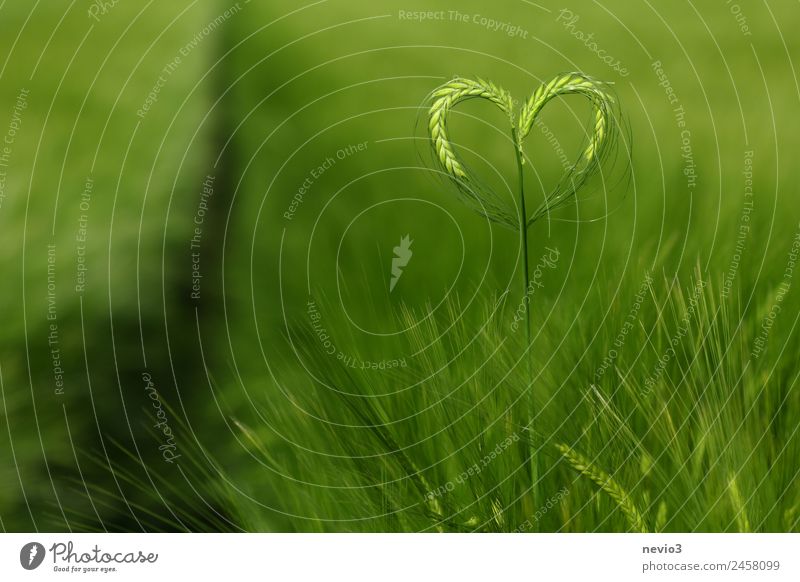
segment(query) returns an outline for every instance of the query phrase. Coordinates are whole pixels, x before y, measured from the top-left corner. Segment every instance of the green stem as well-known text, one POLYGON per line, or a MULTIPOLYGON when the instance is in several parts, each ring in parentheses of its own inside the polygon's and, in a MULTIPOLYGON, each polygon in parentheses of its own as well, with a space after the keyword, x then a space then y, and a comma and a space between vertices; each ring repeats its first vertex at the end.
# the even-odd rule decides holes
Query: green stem
MULTIPOLYGON (((530 488, 530 503, 523 502, 523 510, 525 519, 529 519, 539 506, 538 482, 539 478, 538 455, 533 437, 535 433, 534 429, 535 407, 533 396, 533 383, 534 375, 532 353, 532 340, 530 304, 528 296, 530 283, 528 237, 528 218, 524 190, 524 163, 521 145, 518 141, 516 129, 512 129, 512 135, 515 149, 518 172, 519 199, 521 215, 520 226, 520 235, 523 252, 523 302, 525 314, 526 338, 526 356, 528 371, 529 384, 525 399, 527 418, 526 425, 529 437, 529 446, 525 452, 530 488)), ((538 524, 534 522, 533 527, 534 531, 538 531, 538 524)))

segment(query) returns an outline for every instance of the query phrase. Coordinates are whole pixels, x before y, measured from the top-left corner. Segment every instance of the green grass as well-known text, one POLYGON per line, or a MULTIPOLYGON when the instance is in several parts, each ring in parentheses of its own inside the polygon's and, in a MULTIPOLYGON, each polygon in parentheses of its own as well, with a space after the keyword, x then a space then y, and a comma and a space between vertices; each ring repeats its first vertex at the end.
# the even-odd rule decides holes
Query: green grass
MULTIPOLYGON (((791 290, 761 358, 749 357, 777 290, 797 226, 792 153, 797 147, 796 88, 784 55, 797 49, 794 36, 779 36, 768 12, 752 10, 753 42, 766 77, 763 84, 751 50, 722 7, 691 8, 677 4, 652 9, 622 2, 578 4, 582 27, 595 33, 609 53, 622 56, 632 75, 618 79, 587 48, 529 5, 497 7, 493 17, 522 23, 540 40, 527 43, 452 23, 409 24, 390 18, 366 22, 354 20, 407 8, 397 1, 372 11, 355 2, 324 5, 262 28, 289 9, 286 2, 259 8, 262 18, 236 24, 257 50, 234 50, 230 62, 237 155, 229 157, 238 181, 225 253, 225 328, 211 359, 218 402, 210 406, 209 434, 233 432, 236 442, 201 441, 217 447, 221 470, 256 503, 237 493, 236 512, 252 530, 353 531, 515 530, 532 518, 517 500, 526 488, 520 450, 531 442, 541 450, 542 504, 567 489, 536 522, 542 531, 624 531, 636 529, 607 490, 565 460, 556 446, 567 445, 624 491, 650 531, 728 530, 797 531, 797 408, 794 317, 798 300, 791 290), (542 222, 530 231, 531 265, 548 246, 560 249, 563 260, 535 296, 533 357, 524 359, 524 334, 508 330, 518 304, 519 240, 514 234, 491 228, 455 200, 452 190, 420 163, 425 95, 455 74, 490 79, 522 98, 555 73, 574 69, 614 83, 629 130, 619 144, 624 159, 630 154, 630 182, 611 183, 557 218, 576 222, 542 222), (395 359, 432 344, 406 367, 385 372, 347 369, 321 352, 305 310, 310 290, 339 351, 367 360, 395 359), (757 208, 732 293, 723 301, 720 283, 732 260, 741 211, 744 150, 755 150, 757 208), (688 192, 674 113, 650 65, 660 59, 688 113, 701 188, 688 192), (369 149, 319 178, 291 223, 280 217, 309 171, 339 146, 369 139, 369 149), (536 434, 510 422, 512 405, 524 400, 530 358, 535 368, 536 434), (392 247, 407 233, 414 239, 414 257, 391 297, 386 289, 392 247), (426 503, 424 490, 444 488, 512 434, 520 437, 475 477, 426 503), (681 325, 699 278, 707 282, 674 355, 645 395, 645 386, 681 325), (654 279, 622 348, 614 346, 648 271, 654 279), (395 202, 352 221, 365 208, 403 197, 424 198, 430 205, 395 202), (509 288, 501 312, 484 327, 496 297, 509 288), (436 314, 407 333, 393 334, 431 311, 436 314), (601 375, 595 375, 613 348, 620 353, 601 375), (465 318, 454 319, 455 305, 467 306, 465 318)), ((504 118, 491 107, 467 104, 453 120, 452 135, 480 176, 501 192, 514 197, 514 167, 504 118)), ((532 199, 560 181, 564 170, 543 132, 534 127, 525 148, 533 163, 525 182, 532 199)), ((555 103, 542 115, 570 158, 578 149, 587 110, 555 103)), ((485 4, 467 2, 462 12, 486 12, 485 4)))
MULTIPOLYGON (((798 54, 799 36, 790 34, 794 6, 747 7, 753 37, 744 39, 724 4, 651 6, 620 0, 575 3, 584 29, 631 71, 623 79, 544 11, 524 2, 493 6, 465 0, 458 9, 518 24, 530 32, 529 39, 513 38, 467 23, 401 21, 402 0, 377 5, 354 0, 333 0, 304 8, 287 0, 248 4, 187 57, 139 128, 136 113, 162 67, 229 3, 119 3, 81 43, 91 23, 78 4, 60 21, 71 3, 7 0, 0 8, 0 55, 16 47, 0 80, 0 137, 20 87, 32 90, 0 210, 0 369, 3 395, 0 417, 0 509, 0 530, 522 531, 798 531, 798 294, 780 289, 798 221, 795 159, 800 143, 797 84, 787 56, 798 54), (530 228, 530 265, 549 247, 560 249, 558 268, 546 270, 533 302, 533 344, 528 352, 523 330, 511 328, 519 305, 520 236, 492 227, 457 201, 446 182, 426 165, 425 95, 455 75, 487 78, 523 99, 545 80, 570 69, 613 82, 627 130, 618 143, 630 180, 592 183, 579 203, 530 228), (69 384, 65 399, 54 398, 46 314, 46 245, 56 242, 59 323, 69 384), (203 237, 203 301, 190 302, 191 262, 188 246, 201 185, 217 159, 214 203, 203 237), (140 375, 146 367, 157 384, 184 456, 179 468, 162 462, 140 375), (72 291, 79 196, 90 173, 95 177, 88 250, 90 287, 82 300, 72 291), (687 191, 680 131, 651 62, 659 59, 687 111, 700 187, 687 191), (729 296, 721 295, 724 274, 731 268, 742 214, 744 154, 754 150, 753 220, 729 296), (337 349, 351 359, 406 362, 387 370, 354 370, 324 352, 306 310, 310 293, 337 349), (366 150, 341 160, 317 179, 292 221, 282 216, 308 174, 341 148, 366 141, 366 150), (394 292, 388 290, 392 248, 409 234, 414 254, 394 292), (539 507, 520 502, 531 486, 522 461, 531 445, 540 452, 539 507), (777 297, 784 297, 762 354, 753 356, 777 297), (535 432, 520 424, 518 407, 534 394, 535 432), (659 362, 676 336, 675 352, 661 369, 659 362)), ((549 105, 527 139, 526 194, 535 208, 564 175, 552 135, 570 160, 578 153, 590 107, 566 100, 549 105)), ((502 196, 516 197, 507 123, 497 111, 472 102, 452 115, 452 138, 468 165, 502 196)), ((431 0, 429 9, 453 9, 446 1, 431 0)))
MULTIPOLYGON (((206 164, 205 91, 188 94, 205 70, 210 44, 198 48, 169 80, 158 103, 142 121, 136 114, 165 64, 209 18, 205 8, 193 9, 169 26, 189 2, 146 6, 120 3, 97 23, 86 15, 86 6, 61 0, 40 4, 13 0, 0 3, 0 68, 0 135, 5 136, 16 96, 23 87, 30 93, 12 153, 0 218, 0 312, 4 313, 0 334, 0 477, 5 485, 0 492, 0 528, 15 531, 68 531, 87 521, 97 529, 117 522, 137 530, 122 501, 96 516, 84 481, 124 494, 105 464, 89 463, 84 455, 116 456, 108 439, 123 440, 148 463, 158 459, 157 447, 148 441, 140 371, 150 366, 163 388, 168 392, 170 358, 180 367, 181 346, 170 355, 158 331, 168 318, 173 326, 187 326, 182 306, 186 271, 161 267, 189 260, 186 245, 193 229, 191 221, 206 164), (47 247, 56 245, 55 294, 64 395, 57 394, 50 350, 47 292, 47 247), (84 293, 76 292, 80 218, 86 214, 86 283, 84 293), (88 177, 93 183, 89 208, 80 208, 88 177), (176 168, 184 154, 187 160, 179 172, 176 168), (199 142, 189 143, 196 130, 199 142)), ((152 485, 145 502, 137 492, 127 491, 132 503, 161 503, 152 485)))
MULTIPOLYGON (((536 335, 532 356, 535 370, 536 435, 513 423, 515 409, 522 405, 528 385, 524 342, 510 331, 512 295, 499 302, 480 300, 481 308, 466 309, 453 298, 440 316, 426 319, 406 312, 397 321, 414 329, 385 343, 379 353, 369 343, 331 331, 336 345, 367 361, 391 354, 420 354, 409 358, 409 366, 389 372, 352 369, 321 351, 318 337, 300 324, 290 338, 295 352, 276 372, 277 382, 255 408, 273 430, 240 423, 244 443, 262 468, 263 477, 281 494, 271 510, 262 507, 241 512, 249 529, 271 529, 279 513, 293 515, 283 527, 304 531, 515 531, 535 517, 524 510, 519 493, 530 488, 524 468, 527 444, 532 442, 542 454, 542 504, 566 488, 568 494, 536 520, 541 531, 798 531, 798 456, 800 446, 795 419, 800 409, 793 355, 797 340, 790 321, 777 322, 769 337, 771 347, 756 360, 750 356, 762 322, 744 314, 736 299, 722 300, 716 287, 697 274, 688 287, 654 273, 651 286, 627 289, 611 301, 605 322, 597 305, 576 319, 539 302, 534 312, 537 321, 548 321, 536 335), (658 375, 659 365, 673 339, 675 351, 658 375), (598 374, 610 349, 619 355, 598 374), (316 381, 290 372, 301 365, 316 381)), ((327 330, 347 329, 332 317, 327 330)))

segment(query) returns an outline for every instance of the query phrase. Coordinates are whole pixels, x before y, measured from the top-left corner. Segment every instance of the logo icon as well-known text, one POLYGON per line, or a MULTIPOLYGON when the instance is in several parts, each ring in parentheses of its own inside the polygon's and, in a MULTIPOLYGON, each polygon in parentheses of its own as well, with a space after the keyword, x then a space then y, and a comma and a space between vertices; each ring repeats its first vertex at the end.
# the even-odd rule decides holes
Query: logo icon
POLYGON ((402 269, 407 266, 413 254, 410 248, 414 240, 410 240, 410 235, 406 235, 401 238, 399 245, 394 247, 393 249, 395 257, 392 260, 392 264, 390 286, 390 292, 392 292, 403 273, 402 269))
POLYGON ((20 552, 20 562, 23 568, 27 570, 33 570, 40 566, 45 557, 45 549, 43 545, 37 542, 30 542, 23 546, 20 552))

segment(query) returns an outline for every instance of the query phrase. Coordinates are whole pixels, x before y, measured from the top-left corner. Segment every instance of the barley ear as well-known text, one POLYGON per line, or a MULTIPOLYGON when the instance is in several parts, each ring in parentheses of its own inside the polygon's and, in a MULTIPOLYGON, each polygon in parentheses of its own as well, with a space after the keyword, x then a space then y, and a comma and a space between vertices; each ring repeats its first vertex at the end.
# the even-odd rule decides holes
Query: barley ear
POLYGON ((746 505, 743 499, 736 480, 735 475, 731 474, 729 478, 728 491, 731 503, 734 511, 738 529, 740 533, 748 533, 752 531, 746 509, 746 505))
POLYGON ((565 444, 557 444, 556 447, 567 462, 574 470, 587 477, 597 485, 614 501, 627 520, 632 530, 642 533, 648 533, 648 529, 642 516, 627 492, 609 475, 601 469, 597 467, 585 457, 565 444))
POLYGON ((448 122, 450 112, 457 104, 472 99, 484 99, 494 104, 507 115, 513 128, 514 123, 513 100, 508 92, 492 83, 481 79, 473 80, 457 77, 439 87, 430 94, 429 98, 432 103, 428 112, 428 130, 435 157, 441 165, 448 177, 456 186, 463 199, 476 211, 491 220, 512 228, 517 229, 518 220, 511 206, 490 189, 483 186, 468 172, 450 140, 448 122))
POLYGON ((545 215, 551 210, 569 202, 588 179, 600 169, 602 161, 613 153, 617 142, 616 137, 618 130, 616 108, 617 101, 609 84, 577 72, 570 72, 557 76, 537 89, 526 102, 521 111, 518 124, 518 135, 520 144, 530 132, 537 116, 545 105, 554 98, 569 95, 580 95, 586 97, 593 105, 593 115, 592 124, 587 128, 588 142, 575 163, 559 185, 547 196, 541 206, 532 213, 528 220, 529 225, 545 215))

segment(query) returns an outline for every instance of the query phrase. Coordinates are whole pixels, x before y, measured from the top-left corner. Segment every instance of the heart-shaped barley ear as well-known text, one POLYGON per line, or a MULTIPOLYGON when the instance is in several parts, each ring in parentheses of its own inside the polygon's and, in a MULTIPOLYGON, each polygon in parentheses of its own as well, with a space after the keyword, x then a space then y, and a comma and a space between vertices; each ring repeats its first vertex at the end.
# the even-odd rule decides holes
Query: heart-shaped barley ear
POLYGON ((526 102, 519 113, 519 121, 515 123, 514 101, 507 91, 493 83, 481 79, 473 80, 457 77, 437 88, 430 96, 431 106, 429 110, 428 129, 435 157, 466 203, 480 214, 493 221, 516 230, 523 224, 529 227, 552 210, 572 201, 588 179, 602 167, 600 163, 612 154, 616 145, 618 129, 615 98, 610 85, 580 73, 560 74, 537 89, 526 102), (538 115, 546 104, 554 98, 568 95, 582 95, 590 101, 593 107, 592 124, 587 129, 588 139, 578 158, 555 188, 545 195, 540 205, 530 214, 523 214, 522 201, 518 207, 506 196, 501 195, 481 182, 464 164, 451 142, 448 129, 449 112, 459 103, 472 99, 485 99, 495 104, 509 119, 513 145, 517 151, 520 165, 524 164, 523 142, 530 132, 538 115))
POLYGON ((475 80, 455 78, 438 88, 431 94, 432 105, 429 111, 428 128, 436 159, 440 162, 447 175, 455 184, 464 201, 472 208, 489 219, 515 229, 517 228, 518 221, 511 205, 491 189, 484 186, 469 173, 457 154, 449 138, 448 127, 448 119, 451 109, 461 102, 478 98, 490 101, 506 114, 512 127, 514 123, 514 105, 513 100, 507 91, 481 79, 475 80))
POLYGON ((602 162, 612 156, 617 144, 618 125, 617 100, 610 85, 579 73, 567 73, 554 78, 548 83, 538 88, 528 100, 521 111, 517 131, 517 146, 523 161, 522 144, 532 128, 537 116, 548 102, 556 97, 570 95, 581 95, 588 99, 593 107, 592 125, 587 128, 588 142, 579 157, 556 188, 547 195, 541 205, 529 216, 525 217, 525 223, 528 227, 554 209, 572 201, 588 179, 602 168, 602 162))
POLYGON ((435 157, 466 203, 483 216, 519 232, 523 257, 523 301, 526 323, 527 348, 525 356, 530 384, 524 404, 513 412, 512 425, 524 426, 530 438, 521 440, 521 454, 528 468, 527 473, 528 482, 521 485, 519 493, 523 517, 540 507, 538 446, 534 443, 536 410, 533 395, 533 368, 529 289, 528 230, 532 224, 555 209, 574 200, 578 192, 614 150, 618 129, 615 98, 609 85, 580 73, 567 73, 557 76, 537 89, 524 104, 516 122, 513 100, 507 91, 487 81, 456 78, 442 85, 432 93, 428 127, 435 157), (523 144, 543 107, 554 98, 569 95, 579 95, 589 99, 593 109, 592 121, 587 130, 587 140, 577 160, 568 170, 556 188, 545 195, 537 208, 532 213, 527 213, 524 189, 524 157, 523 144), (454 106, 469 99, 485 99, 495 105, 508 116, 518 169, 518 206, 483 184, 463 163, 450 140, 448 129, 448 116, 454 106))

